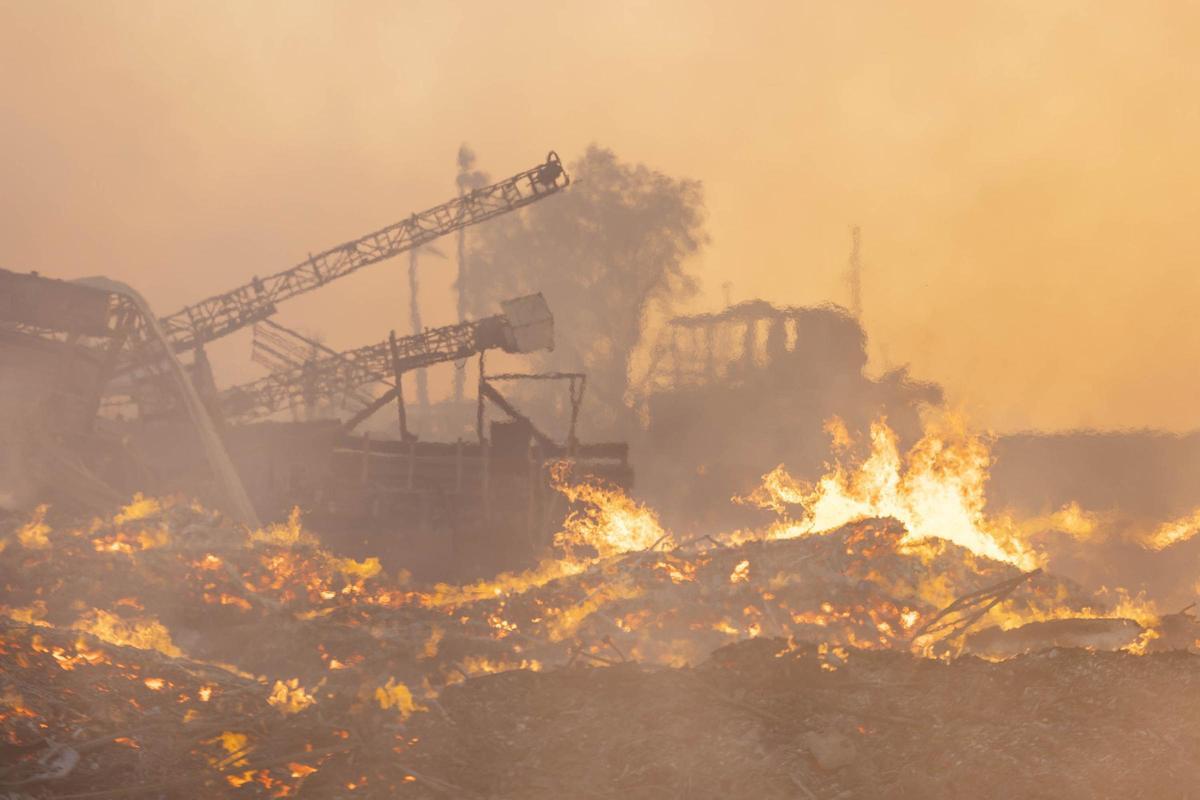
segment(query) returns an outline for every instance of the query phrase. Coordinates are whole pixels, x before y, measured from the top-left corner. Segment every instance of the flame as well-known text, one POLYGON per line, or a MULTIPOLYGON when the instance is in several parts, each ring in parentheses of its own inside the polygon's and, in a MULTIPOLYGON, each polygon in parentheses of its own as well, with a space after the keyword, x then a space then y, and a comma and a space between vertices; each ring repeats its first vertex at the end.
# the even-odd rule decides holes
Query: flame
POLYGON ((1200 508, 1198 508, 1188 516, 1162 524, 1153 533, 1148 536, 1145 544, 1149 549, 1160 550, 1189 540, 1200 532, 1200 508))
POLYGON ((0 611, 6 616, 15 621, 37 626, 46 626, 50 623, 43 621, 47 613, 47 607, 45 601, 40 599, 35 601, 29 606, 12 608, 0 607, 0 611))
POLYGON ((412 693, 404 683, 398 682, 390 676, 385 685, 377 687, 374 692, 374 698, 382 710, 396 709, 400 715, 402 719, 406 719, 416 711, 426 710, 415 702, 412 693))
POLYGON ((542 667, 541 663, 535 659, 524 659, 514 660, 506 658, 491 658, 473 655, 468 655, 458 662, 458 666, 462 673, 468 677, 475 677, 479 675, 492 674, 514 670, 521 670, 540 671, 542 667))
POLYGON ((272 524, 265 528, 251 532, 250 537, 251 542, 257 542, 287 546, 300 544, 317 545, 317 540, 312 535, 303 529, 301 511, 299 507, 293 507, 286 522, 279 524, 272 524))
POLYGON ((300 684, 298 678, 293 678, 287 681, 276 680, 267 702, 281 711, 285 714, 296 714, 313 705, 316 701, 313 695, 307 692, 300 684))
MULTIPOLYGON (((216 737, 207 741, 211 744, 219 743, 227 755, 212 759, 214 766, 218 769, 224 769, 231 766, 236 767, 244 766, 249 762, 243 757, 254 749, 250 742, 248 734, 236 731, 223 731, 216 737)), ((239 783, 235 783, 233 779, 238 776, 229 775, 226 780, 237 787, 253 778, 246 778, 239 783)), ((245 773, 250 776, 253 773, 245 773)))
POLYGON ((663 529, 655 512, 631 498, 617 487, 607 485, 594 479, 575 482, 568 481, 569 462, 559 462, 551 468, 552 485, 571 502, 583 502, 587 507, 571 512, 555 540, 556 544, 571 553, 572 549, 581 544, 590 546, 603 558, 622 553, 649 549, 660 543, 669 549, 673 544, 670 535, 663 529))
POLYGON ((583 622, 589 617, 605 606, 616 601, 637 598, 644 594, 644 589, 633 584, 631 580, 626 577, 603 584, 580 602, 551 613, 546 628, 546 633, 550 641, 559 642, 573 636, 583 622))
POLYGON ((815 485, 809 486, 791 477, 782 465, 764 476, 763 485, 748 500, 780 512, 797 506, 804 512, 801 521, 781 523, 772 530, 772 538, 788 538, 832 530, 853 522, 874 517, 892 517, 903 523, 908 532, 905 542, 912 543, 931 538, 947 539, 978 555, 1028 568, 1038 565, 1038 558, 1027 548, 1017 530, 986 517, 984 488, 992 458, 984 438, 969 432, 960 418, 949 418, 940 426, 931 426, 904 459, 900 455, 896 435, 883 419, 870 425, 870 454, 855 468, 847 467, 840 458, 815 485))
POLYGON ((348 558, 333 558, 330 564, 348 580, 354 582, 361 582, 376 577, 382 570, 381 561, 376 557, 370 557, 361 562, 348 558))
MULTIPOLYGON (((553 486, 571 502, 583 504, 583 508, 572 511, 555 537, 555 545, 563 551, 563 557, 545 559, 532 569, 517 573, 504 573, 492 579, 461 586, 437 584, 432 592, 421 595, 422 602, 433 607, 455 607, 490 598, 498 598, 529 591, 560 579, 580 574, 599 561, 633 551, 645 551, 659 544, 667 549, 675 545, 672 537, 662 527, 655 512, 630 497, 619 488, 594 480, 570 481, 570 464, 564 461, 552 466, 550 475, 553 486), (580 549, 594 551, 593 557, 580 549)), ((681 579, 687 572, 680 572, 681 579)))
POLYGON ((50 506, 44 504, 36 507, 29 521, 16 531, 18 540, 25 549, 38 550, 50 548, 48 535, 52 530, 44 520, 50 506))
POLYGON ((126 505, 120 512, 113 517, 114 524, 119 525, 129 522, 143 520, 162 513, 162 504, 153 497, 147 498, 141 492, 135 494, 130 504, 126 505))
MULTIPOLYGON (((352 714, 379 707, 363 717, 385 719, 389 729, 429 706, 445 684, 490 673, 568 663, 633 661, 676 666, 697 662, 734 638, 788 637, 790 651, 807 647, 826 671, 838 670, 860 650, 910 649, 912 633, 963 594, 1020 575, 1013 567, 1035 562, 1031 532, 1050 528, 1084 540, 1097 534, 1100 518, 1071 503, 1053 514, 1019 522, 984 514, 984 489, 990 458, 985 439, 951 426, 933 429, 903 458, 894 434, 882 420, 873 425, 859 460, 846 427, 833 419, 827 426, 838 458, 826 476, 812 485, 795 480, 782 466, 766 476, 756 501, 789 517, 756 539, 789 539, 847 525, 838 534, 802 541, 760 541, 742 550, 724 549, 718 540, 685 539, 680 548, 652 511, 618 489, 590 480, 570 480, 566 465, 556 465, 551 475, 573 511, 555 540, 559 551, 533 569, 460 586, 413 589, 404 575, 386 575, 379 560, 340 558, 317 545, 294 510, 286 523, 255 531, 211 526, 224 537, 168 535, 187 520, 188 507, 137 497, 117 515, 71 532, 45 529, 21 538, 24 546, 49 552, 10 552, 5 566, 55 567, 33 587, 19 586, 4 614, 19 621, 27 655, 58 678, 96 684, 96 676, 112 676, 134 690, 126 705, 142 713, 165 700, 174 716, 207 738, 222 727, 246 727, 246 716, 234 721, 232 708, 269 704, 282 714, 256 716, 252 733, 225 731, 197 754, 223 773, 217 780, 285 796, 319 768, 326 778, 340 768, 328 753, 329 738, 351 736, 342 730, 276 751, 275 724, 289 727, 338 718, 348 694, 352 714), (113 644, 181 656, 168 628, 145 611, 158 609, 188 644, 204 622, 288 626, 302 643, 284 678, 270 673, 280 661, 252 661, 269 674, 228 685, 216 671, 199 673, 151 654, 116 651, 45 622, 72 618, 93 603, 99 604, 71 626, 113 644), (96 597, 55 595, 66 577, 98 564, 115 578, 96 597), (210 603, 180 614, 174 595, 177 585, 184 598, 210 603), (254 749, 273 760, 248 770, 254 749), (333 635, 321 643, 299 635, 333 635)), ((1045 583, 1023 585, 979 623, 1012 627, 1036 620, 1093 615, 1131 617, 1145 628, 1131 652, 1165 647, 1174 640, 1165 622, 1160 638, 1157 610, 1145 597, 1116 590, 1089 601, 1082 589, 1043 577, 1045 583)), ((367 785, 357 772, 330 778, 330 785, 367 785)), ((0 705, 18 716, 25 703, 13 692, 0 705)), ((44 509, 25 526, 44 526, 44 509)), ((1163 537, 1177 543, 1192 533, 1163 537)))
POLYGON ((94 609, 90 614, 76 621, 71 628, 89 633, 110 644, 133 647, 145 650, 155 650, 167 656, 178 657, 183 653, 174 644, 166 627, 153 617, 138 620, 128 621, 110 612, 94 609))
POLYGON ((1077 502, 1072 501, 1051 514, 1033 517, 1020 522, 1019 527, 1023 536, 1028 537, 1041 532, 1054 532, 1066 534, 1075 539, 1083 541, 1095 538, 1099 532, 1102 516, 1096 512, 1084 510, 1077 502))

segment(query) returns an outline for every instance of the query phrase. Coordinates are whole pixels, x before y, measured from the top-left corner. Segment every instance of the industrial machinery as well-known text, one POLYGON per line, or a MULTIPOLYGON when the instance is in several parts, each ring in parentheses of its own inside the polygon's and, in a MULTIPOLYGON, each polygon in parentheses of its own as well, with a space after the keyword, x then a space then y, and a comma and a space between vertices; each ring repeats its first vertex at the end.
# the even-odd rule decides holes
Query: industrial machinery
MULTIPOLYGON (((571 182, 556 153, 550 152, 545 162, 496 183, 466 193, 379 230, 308 257, 298 265, 264 278, 254 277, 245 285, 190 305, 158 321, 167 341, 176 352, 194 351, 196 368, 203 370, 207 364, 202 353, 204 345, 274 315, 280 302, 313 290, 356 271, 428 243, 444 235, 530 205, 565 188, 571 182)), ((149 333, 144 322, 135 322, 131 346, 121 356, 118 372, 138 374, 136 379, 115 388, 137 395, 145 378, 155 376, 154 366, 161 361, 161 347, 149 333)))
POLYGON ((340 549, 390 552, 406 567, 432 576, 447 569, 465 575, 526 564, 545 546, 569 508, 547 479, 550 466, 566 458, 581 472, 628 485, 632 478, 625 443, 580 444, 574 433, 585 378, 576 373, 487 375, 482 367, 485 350, 527 353, 553 346, 553 318, 541 294, 506 301, 500 315, 423 331, 340 353, 271 321, 279 303, 445 235, 537 202, 570 184, 557 155, 551 152, 544 163, 309 258, 291 268, 158 318, 133 291, 104 280, 71 284, 0 271, 0 386, 8 404, 0 403, 0 456, 0 506, 14 505, 5 493, 32 501, 52 486, 96 509, 109 507, 135 490, 158 493, 182 490, 216 504, 248 525, 280 517, 299 505, 314 530, 340 549), (476 355, 481 359, 476 441, 418 441, 407 431, 401 378, 405 372, 476 355), (554 379, 570 387, 571 425, 564 442, 553 440, 492 384, 519 379, 554 379), (272 374, 224 392, 216 391, 204 345, 255 324, 255 359, 272 374), (265 422, 280 409, 347 398, 348 419, 265 422), (355 426, 394 400, 400 415, 399 439, 352 433, 355 426), (486 428, 485 403, 506 415, 486 428))
MULTIPOLYGON (((267 319, 255 324, 253 333, 251 361, 264 367, 270 373, 279 373, 287 371, 324 357, 341 356, 338 352, 315 339, 285 326, 275 320, 267 319)), ((368 405, 375 399, 364 389, 345 390, 337 399, 344 405, 351 404, 360 409, 368 405)), ((305 395, 303 410, 311 417, 323 399, 331 403, 334 398, 321 398, 305 395)))
POLYGON ((462 359, 495 348, 511 353, 524 353, 553 348, 553 317, 541 293, 501 302, 503 313, 479 320, 430 329, 418 335, 397 338, 393 332, 386 341, 340 353, 324 352, 318 357, 287 365, 286 357, 279 347, 272 350, 284 367, 262 378, 224 391, 220 396, 220 405, 227 419, 243 422, 259 419, 286 408, 323 400, 329 401, 374 383, 392 381, 391 388, 359 410, 345 425, 347 431, 393 400, 400 399, 400 376, 410 370, 462 359))
MULTIPOLYGON (((20 507, 38 499, 51 499, 69 507, 98 509, 112 506, 134 488, 149 488, 146 475, 120 435, 100 424, 97 415, 103 391, 126 344, 137 327, 166 347, 165 339, 145 300, 129 286, 100 277, 67 282, 0 270, 0 425, 0 507, 20 507)), ((164 371, 183 407, 189 441, 209 472, 210 499, 247 524, 257 524, 254 510, 198 393, 173 353, 168 354, 164 371)))

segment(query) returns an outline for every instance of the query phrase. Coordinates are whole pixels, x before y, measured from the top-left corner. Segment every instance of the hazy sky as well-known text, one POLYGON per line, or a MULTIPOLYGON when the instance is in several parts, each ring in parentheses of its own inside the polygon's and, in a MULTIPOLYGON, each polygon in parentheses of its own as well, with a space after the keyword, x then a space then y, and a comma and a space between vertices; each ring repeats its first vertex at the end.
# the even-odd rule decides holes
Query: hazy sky
MULTIPOLYGON (((780 303, 848 302, 843 278, 852 223, 863 227, 864 304, 874 368, 908 363, 916 376, 940 381, 978 423, 998 429, 1092 426, 1200 427, 1200 348, 1197 203, 1200 181, 1200 4, 1162 2, 603 2, 57 2, 0 0, 0 266, 66 277, 102 273, 135 284, 163 314, 446 199, 452 194, 455 150, 466 139, 495 178, 535 164, 553 147, 570 160, 594 140, 628 159, 705 182, 713 242, 697 264, 706 286, 697 308, 715 307, 728 280, 735 300, 761 296, 780 303)), ((338 347, 370 342, 407 323, 406 260, 400 258, 282 307, 280 321, 321 331, 338 347)), ((451 321, 450 264, 430 259, 424 263, 426 325, 451 321)), ((247 374, 245 337, 213 349, 227 374, 247 374)))

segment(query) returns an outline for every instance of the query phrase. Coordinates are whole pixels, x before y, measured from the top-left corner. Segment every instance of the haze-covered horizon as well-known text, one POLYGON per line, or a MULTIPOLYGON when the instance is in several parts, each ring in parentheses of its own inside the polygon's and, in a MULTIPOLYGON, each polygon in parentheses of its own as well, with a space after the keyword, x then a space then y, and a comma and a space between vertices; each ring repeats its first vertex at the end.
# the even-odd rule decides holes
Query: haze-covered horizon
MULTIPOLYGON (((873 371, 908 363, 915 377, 937 381, 977 425, 999 430, 1144 427, 1181 431, 1198 428, 1200 333, 1191 322, 1200 291, 1192 264, 1200 244, 1186 214, 1195 196, 1200 162, 1189 147, 1200 130, 1193 56, 1200 9, 1183 3, 875 4, 517 4, 453 7, 437 4, 280 2, 251 3, 0 3, 1 84, 0 266, 69 278, 102 273, 133 284, 164 314, 452 197, 456 151, 466 140, 496 180, 541 161, 549 147, 573 161, 593 142, 670 175, 703 181, 711 241, 694 263, 703 291, 681 311, 712 310, 729 297, 799 305, 850 302, 844 278, 852 224, 863 227, 864 316, 873 371)), ((366 343, 407 325, 406 261, 399 258, 281 307, 281 322, 319 332, 336 348, 366 343)), ((423 316, 433 326, 453 319, 453 259, 423 262, 423 316)), ((227 379, 253 375, 244 338, 213 347, 212 359, 227 379)))

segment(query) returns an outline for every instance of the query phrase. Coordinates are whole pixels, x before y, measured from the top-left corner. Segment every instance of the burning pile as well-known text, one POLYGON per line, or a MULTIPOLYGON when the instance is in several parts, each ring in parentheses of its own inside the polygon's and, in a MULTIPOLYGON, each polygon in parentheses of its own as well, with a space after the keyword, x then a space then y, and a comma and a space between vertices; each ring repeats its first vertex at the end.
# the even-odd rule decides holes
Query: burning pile
MULTIPOLYGON (((979 471, 987 468, 973 444, 926 440, 902 464, 884 427, 878 427, 871 452, 854 471, 840 466, 816 486, 804 486, 776 470, 754 499, 785 516, 767 531, 682 540, 663 530, 652 512, 614 489, 555 474, 576 510, 557 540, 557 555, 532 569, 465 586, 414 586, 373 559, 354 561, 325 551, 303 528, 299 516, 263 530, 246 531, 185 500, 139 498, 107 520, 63 524, 45 508, 14 523, 2 545, 0 720, 6 759, 0 789, 21 796, 207 795, 336 797, 404 795, 558 797, 568 794, 659 796, 831 796, 843 791, 932 795, 929 762, 965 779, 993 749, 1028 764, 1043 733, 1023 739, 1050 704, 1072 704, 1068 679, 1130 687, 1195 681, 1191 658, 1129 654, 1191 648, 1197 637, 1189 614, 1161 616, 1124 595, 1096 593, 1044 573, 1022 527, 984 515, 979 471), (995 660, 1056 646, 1128 651, 1110 656, 1056 650, 994 664, 957 656, 972 652, 995 660)), ((1122 710, 1103 724, 1132 724, 1152 712, 1178 719, 1179 710, 1129 687, 1127 695, 1081 700, 1062 724, 1094 724, 1100 707, 1122 710)), ((1119 769, 1103 767, 1052 784, 1068 795, 1120 783, 1119 769)))

